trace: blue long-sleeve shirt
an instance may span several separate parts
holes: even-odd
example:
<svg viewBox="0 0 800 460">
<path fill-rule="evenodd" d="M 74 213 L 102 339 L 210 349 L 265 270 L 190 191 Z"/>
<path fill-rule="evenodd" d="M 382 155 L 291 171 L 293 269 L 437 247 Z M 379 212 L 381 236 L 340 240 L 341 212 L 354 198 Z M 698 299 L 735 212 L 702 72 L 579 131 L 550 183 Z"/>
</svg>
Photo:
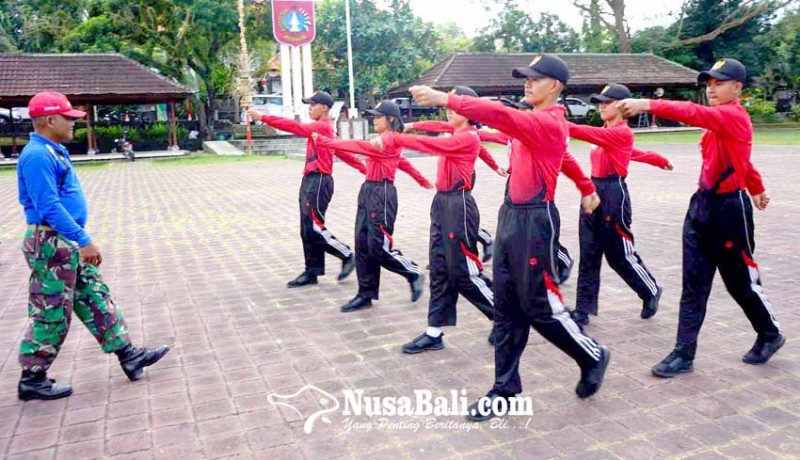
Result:
<svg viewBox="0 0 800 460">
<path fill-rule="evenodd" d="M 17 167 L 19 200 L 24 209 L 27 223 L 48 225 L 68 239 L 83 247 L 92 242 L 91 238 L 84 229 L 88 215 L 88 204 L 66 148 L 36 133 L 30 133 L 30 140 L 21 153 Z"/>
</svg>

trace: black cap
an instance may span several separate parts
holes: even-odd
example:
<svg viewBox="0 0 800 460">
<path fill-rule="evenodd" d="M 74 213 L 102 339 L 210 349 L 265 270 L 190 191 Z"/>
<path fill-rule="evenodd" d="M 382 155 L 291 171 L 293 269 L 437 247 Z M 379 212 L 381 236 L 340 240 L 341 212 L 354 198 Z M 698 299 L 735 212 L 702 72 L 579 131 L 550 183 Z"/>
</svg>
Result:
<svg viewBox="0 0 800 460">
<path fill-rule="evenodd" d="M 697 80 L 698 84 L 705 83 L 708 79 L 713 78 L 722 81 L 735 80 L 740 82 L 744 82 L 746 78 L 746 68 L 740 61 L 730 58 L 724 58 L 717 61 L 710 70 L 701 72 L 698 76 Z"/>
<path fill-rule="evenodd" d="M 402 114 L 398 105 L 392 101 L 384 100 L 377 105 L 374 109 L 370 110 L 366 110 L 366 112 L 372 115 L 377 116 L 391 116 L 400 119 Z"/>
<path fill-rule="evenodd" d="M 600 94 L 594 95 L 590 98 L 590 102 L 597 103 L 623 100 L 631 97 L 631 94 L 629 90 L 626 86 L 619 84 L 613 83 L 608 85 L 602 90 Z"/>
<path fill-rule="evenodd" d="M 451 89 L 450 93 L 453 94 L 463 96 L 479 97 L 477 93 L 471 88 L 467 86 L 456 86 Z"/>
<path fill-rule="evenodd" d="M 569 79 L 569 70 L 567 64 L 560 58 L 552 54 L 542 53 L 535 55 L 528 67 L 515 68 L 512 72 L 513 78 L 552 78 L 560 81 L 565 84 Z"/>
<path fill-rule="evenodd" d="M 318 91 L 309 98 L 302 99 L 302 102 L 306 104 L 323 104 L 331 108 L 334 103 L 332 96 L 328 93 L 324 91 Z"/>
</svg>

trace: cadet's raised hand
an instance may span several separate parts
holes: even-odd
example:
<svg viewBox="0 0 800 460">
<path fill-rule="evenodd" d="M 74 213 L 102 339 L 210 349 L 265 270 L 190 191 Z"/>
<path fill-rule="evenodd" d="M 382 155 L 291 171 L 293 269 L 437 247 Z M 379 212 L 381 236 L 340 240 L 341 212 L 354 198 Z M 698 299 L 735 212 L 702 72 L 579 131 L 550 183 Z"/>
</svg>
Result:
<svg viewBox="0 0 800 460">
<path fill-rule="evenodd" d="M 596 191 L 591 194 L 585 196 L 581 198 L 581 203 L 583 210 L 587 213 L 591 213 L 600 205 L 601 201 L 599 196 Z"/>
<path fill-rule="evenodd" d="M 617 102 L 617 107 L 620 109 L 624 116 L 628 117 L 636 115 L 642 112 L 649 111 L 650 109 L 650 99 L 629 99 L 631 98 Z"/>
<path fill-rule="evenodd" d="M 249 109 L 247 113 L 250 119 L 250 121 L 261 121 L 262 115 L 260 112 L 254 109 Z"/>
<path fill-rule="evenodd" d="M 443 107 L 447 105 L 448 96 L 447 93 L 435 90 L 428 86 L 419 85 L 410 87 L 410 91 L 417 104 L 424 107 Z"/>
<path fill-rule="evenodd" d="M 770 198 L 766 191 L 765 191 L 760 194 L 751 196 L 753 203 L 757 209 L 761 210 L 765 210 L 770 202 Z"/>
<path fill-rule="evenodd" d="M 668 161 L 666 165 L 662 168 L 665 170 L 669 170 L 670 171 L 674 170 L 674 167 L 672 163 Z"/>
</svg>

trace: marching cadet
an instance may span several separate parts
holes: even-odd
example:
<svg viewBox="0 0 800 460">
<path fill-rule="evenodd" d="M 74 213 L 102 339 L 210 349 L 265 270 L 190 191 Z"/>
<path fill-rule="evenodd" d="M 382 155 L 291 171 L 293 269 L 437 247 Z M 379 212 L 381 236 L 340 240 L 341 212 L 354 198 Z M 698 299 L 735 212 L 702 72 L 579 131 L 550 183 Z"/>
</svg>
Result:
<svg viewBox="0 0 800 460">
<path fill-rule="evenodd" d="M 412 354 L 444 348 L 442 327 L 456 325 L 456 303 L 460 294 L 472 303 L 491 321 L 494 317 L 494 299 L 491 282 L 483 273 L 483 266 L 477 254 L 477 234 L 479 230 L 480 214 L 471 193 L 474 165 L 482 146 L 478 133 L 469 119 L 448 110 L 448 119 L 454 128 L 453 135 L 448 137 L 432 137 L 388 132 L 372 141 L 376 148 L 381 149 L 405 147 L 425 153 L 439 156 L 436 185 L 437 192 L 431 205 L 430 249 L 429 253 L 430 271 L 430 297 L 428 317 L 428 327 L 424 333 L 402 347 L 404 353 Z M 454 94 L 477 95 L 470 87 L 458 86 L 453 89 Z M 490 342 L 494 334 L 489 335 Z"/>
<path fill-rule="evenodd" d="M 387 145 L 382 151 L 374 148 L 368 141 L 338 140 L 313 133 L 318 147 L 364 155 L 366 159 L 366 179 L 359 192 L 355 231 L 356 269 L 359 287 L 357 295 L 340 309 L 343 313 L 371 307 L 373 299 L 379 299 L 380 271 L 383 267 L 406 278 L 411 288 L 411 301 L 416 302 L 423 293 L 424 277 L 419 266 L 394 247 L 393 233 L 398 207 L 397 193 L 394 183 L 397 168 L 407 173 L 425 188 L 434 188 L 427 179 L 403 157 L 401 148 Z M 403 132 L 403 124 L 399 107 L 393 101 L 383 101 L 373 110 L 367 111 L 374 116 L 375 129 L 379 135 L 388 132 Z"/>
<path fill-rule="evenodd" d="M 331 137 L 335 134 L 329 116 L 329 112 L 334 102 L 332 97 L 326 91 L 318 91 L 311 97 L 302 100 L 309 105 L 309 116 L 313 121 L 309 123 L 301 123 L 288 118 L 264 114 L 252 109 L 248 113 L 252 120 L 260 121 L 282 131 L 290 132 L 295 135 L 308 138 L 306 150 L 306 160 L 299 194 L 300 216 L 300 230 L 305 258 L 305 271 L 288 283 L 287 287 L 292 288 L 317 284 L 318 276 L 325 275 L 325 252 L 329 253 L 342 261 L 342 269 L 337 279 L 341 281 L 348 277 L 356 267 L 355 257 L 349 247 L 335 238 L 325 225 L 325 215 L 334 191 L 334 183 L 332 175 L 334 153 L 329 149 L 316 146 L 311 138 L 312 132 Z M 366 174 L 366 168 L 356 157 L 344 152 L 337 152 L 336 156 Z"/>
<path fill-rule="evenodd" d="M 453 127 L 450 123 L 443 121 L 430 120 L 412 123 L 407 124 L 404 133 L 413 130 L 437 133 L 453 133 Z M 477 237 L 479 242 L 483 247 L 484 254 L 481 261 L 485 263 L 492 259 L 493 251 L 493 238 L 491 234 L 483 228 L 479 228 Z M 506 178 L 507 174 L 504 168 L 500 167 L 486 148 L 482 146 L 479 157 L 487 166 L 501 176 Z M 498 142 L 499 136 L 504 136 L 500 133 L 494 133 L 487 131 L 478 129 L 478 133 L 481 141 L 487 142 L 506 143 L 504 142 Z M 476 183 L 476 174 L 473 170 L 472 183 L 473 191 Z"/>
<path fill-rule="evenodd" d="M 531 326 L 575 360 L 581 370 L 581 378 L 575 390 L 580 399 L 591 396 L 600 388 L 610 359 L 609 351 L 581 332 L 565 308 L 558 286 L 554 280 L 557 276 L 555 255 L 560 224 L 553 201 L 559 172 L 567 150 L 568 127 L 564 114 L 565 109 L 556 102 L 569 77 L 567 65 L 558 57 L 550 54 L 538 54 L 528 67 L 513 69 L 514 78 L 526 78 L 525 91 L 526 101 L 535 107 L 532 112 L 522 112 L 505 106 L 499 102 L 439 92 L 425 86 L 411 87 L 411 93 L 421 106 L 443 106 L 468 118 L 502 131 L 513 139 L 510 163 L 511 170 L 505 201 L 499 212 L 493 275 L 496 300 L 495 325 L 497 336 L 495 347 L 495 383 L 486 396 L 470 406 L 470 419 L 477 421 L 486 420 L 497 415 L 492 408 L 495 399 L 513 397 L 522 391 L 519 370 L 520 359 L 527 343 Z M 591 193 L 581 199 L 586 212 L 594 210 L 600 202 L 597 193 Z"/>
<path fill-rule="evenodd" d="M 127 327 L 120 310 L 111 298 L 109 288 L 103 280 L 99 268 L 103 260 L 102 253 L 85 228 L 88 218 L 88 203 L 64 142 L 72 141 L 74 121 L 85 117 L 87 113 L 73 109 L 65 95 L 53 92 L 42 92 L 32 97 L 28 107 L 34 130 L 20 157 L 17 169 L 19 202 L 23 207 L 28 226 L 23 241 L 23 253 L 31 270 L 28 307 L 30 321 L 20 346 L 19 357 L 22 373 L 18 386 L 18 397 L 22 400 L 54 400 L 72 395 L 72 386 L 47 378 L 47 372 L 57 356 L 69 331 L 73 312 L 84 324 L 105 353 L 115 352 L 125 375 L 132 381 L 140 379 L 144 369 L 158 361 L 171 349 L 165 345 L 155 349 L 133 347 Z"/>
<path fill-rule="evenodd" d="M 601 199 L 601 205 L 590 214 L 581 213 L 579 223 L 580 255 L 576 307 L 572 314 L 573 321 L 582 326 L 589 324 L 589 314 L 597 316 L 602 258 L 604 254 L 610 266 L 637 294 L 644 303 L 640 315 L 643 320 L 652 317 L 657 311 L 662 289 L 644 265 L 634 246 L 634 237 L 631 229 L 632 221 L 632 208 L 626 180 L 630 160 L 645 162 L 667 169 L 672 169 L 668 160 L 655 153 L 646 153 L 633 149 L 634 135 L 615 103 L 620 100 L 630 98 L 630 91 L 624 85 L 610 84 L 605 87 L 599 95 L 592 96 L 590 101 L 599 104 L 601 118 L 605 123 L 602 128 L 569 123 L 570 136 L 590 143 L 595 146 L 590 153 L 592 180 Z"/>
<path fill-rule="evenodd" d="M 740 103 L 739 96 L 746 78 L 746 68 L 736 59 L 726 58 L 716 62 L 712 68 L 699 74 L 697 83 L 705 85 L 710 106 L 666 100 L 626 99 L 618 103 L 623 114 L 630 117 L 646 110 L 660 117 L 704 128 L 700 143 L 702 156 L 699 189 L 691 198 L 683 229 L 683 282 L 676 345 L 672 352 L 651 370 L 654 375 L 667 378 L 692 371 L 699 333 L 703 322 L 714 276 L 718 268 L 728 291 L 744 311 L 757 334 L 754 346 L 741 358 L 748 364 L 765 364 L 784 344 L 786 339 L 762 287 L 759 270 L 753 255 L 755 247 L 752 206 L 763 210 L 768 206 L 769 199 L 758 172 L 751 163 L 753 129 L 748 113 Z M 752 201 L 746 196 L 745 189 L 749 190 Z"/>
</svg>

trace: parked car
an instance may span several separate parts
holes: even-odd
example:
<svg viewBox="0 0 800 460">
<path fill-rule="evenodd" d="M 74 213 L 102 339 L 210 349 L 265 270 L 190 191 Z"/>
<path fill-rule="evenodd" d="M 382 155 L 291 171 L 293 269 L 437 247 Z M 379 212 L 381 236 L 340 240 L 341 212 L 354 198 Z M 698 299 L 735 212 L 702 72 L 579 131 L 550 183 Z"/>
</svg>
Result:
<svg viewBox="0 0 800 460">
<path fill-rule="evenodd" d="M 566 104 L 568 108 L 568 116 L 575 118 L 583 118 L 588 117 L 591 112 L 597 112 L 597 107 L 593 105 L 587 103 L 577 98 L 571 98 L 567 97 L 566 100 Z M 560 98 L 558 102 L 560 105 L 564 105 L 564 98 Z"/>
<path fill-rule="evenodd" d="M 291 107 L 283 107 L 283 97 L 281 93 L 267 94 L 256 94 L 252 95 L 252 109 L 256 110 L 264 114 L 293 118 Z M 335 101 L 328 115 L 335 124 L 341 113 L 345 103 L 341 101 Z M 308 114 L 308 104 L 303 104 L 299 114 L 301 122 L 309 122 L 310 118 Z M 241 123 L 245 123 L 245 114 L 243 110 L 240 115 Z M 255 122 L 260 124 L 262 122 Z"/>
<path fill-rule="evenodd" d="M 15 123 L 19 123 L 30 119 L 27 108 L 14 108 L 10 110 L 4 108 L 0 108 L 0 124 L 5 124 L 10 123 L 12 114 Z"/>
<path fill-rule="evenodd" d="M 393 100 L 398 106 L 401 112 L 403 121 L 408 122 L 410 121 L 409 114 L 409 107 L 411 110 L 415 120 L 422 116 L 437 113 L 439 109 L 435 107 L 420 107 L 412 98 L 396 98 Z"/>
</svg>

